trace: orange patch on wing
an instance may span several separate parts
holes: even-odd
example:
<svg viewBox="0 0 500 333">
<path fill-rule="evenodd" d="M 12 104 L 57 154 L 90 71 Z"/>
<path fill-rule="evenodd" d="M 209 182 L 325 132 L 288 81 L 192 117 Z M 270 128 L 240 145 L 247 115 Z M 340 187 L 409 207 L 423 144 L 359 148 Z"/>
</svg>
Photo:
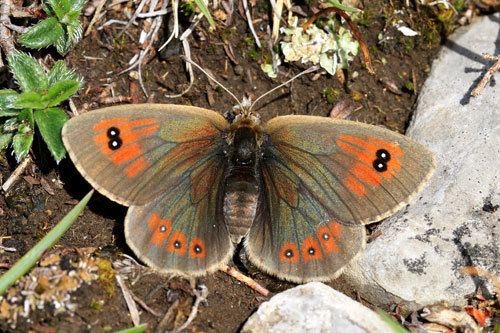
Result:
<svg viewBox="0 0 500 333">
<path fill-rule="evenodd" d="M 206 248 L 204 242 L 198 236 L 191 241 L 189 248 L 189 254 L 191 258 L 204 258 L 206 255 Z"/>
<path fill-rule="evenodd" d="M 121 118 L 107 119 L 102 121 L 98 123 L 94 126 L 94 129 L 95 131 L 106 130 L 110 127 L 117 126 L 117 124 L 119 124 L 128 120 L 128 118 L 124 117 L 119 117 Z"/>
<path fill-rule="evenodd" d="M 353 174 L 359 179 L 371 185 L 379 185 L 381 182 L 381 178 L 380 174 L 371 167 L 359 162 L 356 162 L 352 168 L 350 170 L 352 174 Z"/>
<path fill-rule="evenodd" d="M 307 236 L 304 240 L 301 247 L 302 252 L 302 256 L 305 262 L 312 260 L 318 260 L 322 258 L 322 254 L 318 243 L 312 236 Z"/>
<path fill-rule="evenodd" d="M 335 238 L 340 239 L 340 237 L 342 229 L 342 225 L 334 220 L 332 220 L 329 224 L 329 228 Z"/>
<path fill-rule="evenodd" d="M 171 232 L 171 221 L 167 219 L 162 220 L 158 213 L 153 213 L 147 223 L 148 223 L 149 228 L 152 233 L 152 235 L 150 243 L 151 243 L 157 246 L 161 246 Z"/>
<path fill-rule="evenodd" d="M 142 151 L 138 143 L 137 143 L 132 144 L 127 146 L 123 146 L 116 150 L 110 157 L 111 162 L 114 164 L 121 164 L 128 161 L 132 160 L 138 157 L 142 154 Z"/>
<path fill-rule="evenodd" d="M 151 136 L 158 131 L 159 127 L 159 125 L 152 125 L 154 126 L 144 127 L 137 130 L 131 130 L 127 128 L 123 128 L 126 126 L 121 127 L 122 132 L 121 132 L 120 136 L 124 143 L 127 144 L 134 142 L 142 138 L 146 137 Z"/>
<path fill-rule="evenodd" d="M 130 178 L 135 176 L 146 169 L 150 165 L 148 161 L 143 157 L 141 157 L 135 161 L 126 168 L 125 172 L 126 176 Z"/>
<path fill-rule="evenodd" d="M 185 234 L 180 231 L 175 231 L 168 240 L 167 251 L 171 253 L 177 253 L 180 255 L 184 256 L 186 252 L 186 247 L 187 247 Z"/>
<path fill-rule="evenodd" d="M 337 140 L 336 143 L 342 150 L 356 159 L 370 166 L 372 165 L 373 161 L 376 157 L 374 153 L 372 154 L 363 151 L 359 149 L 355 146 L 349 143 L 339 140 Z"/>
<path fill-rule="evenodd" d="M 340 249 L 335 241 L 333 232 L 332 232 L 330 228 L 326 226 L 320 226 L 317 231 L 317 236 L 320 241 L 320 244 L 327 254 L 330 254 L 334 252 L 339 254 L 340 250 Z"/>
<path fill-rule="evenodd" d="M 390 152 L 392 156 L 395 156 L 402 157 L 404 154 L 398 144 L 394 143 L 390 143 L 386 141 L 378 139 L 373 137 L 369 137 L 369 140 L 373 142 L 379 146 L 379 148 L 377 149 L 384 148 Z"/>
<path fill-rule="evenodd" d="M 363 196 L 366 195 L 366 190 L 363 184 L 360 182 L 354 177 L 350 175 L 342 181 L 343 184 L 355 194 L 359 196 Z"/>
<path fill-rule="evenodd" d="M 286 242 L 281 248 L 279 254 L 279 258 L 281 262 L 288 263 L 297 263 L 299 259 L 299 255 L 298 248 L 296 244 L 292 242 Z"/>
</svg>

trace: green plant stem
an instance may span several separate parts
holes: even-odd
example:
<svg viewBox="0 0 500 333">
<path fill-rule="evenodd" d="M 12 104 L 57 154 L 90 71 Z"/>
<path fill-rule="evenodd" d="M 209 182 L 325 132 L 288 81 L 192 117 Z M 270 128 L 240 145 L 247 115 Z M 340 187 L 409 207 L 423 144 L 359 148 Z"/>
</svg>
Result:
<svg viewBox="0 0 500 333">
<path fill-rule="evenodd" d="M 145 324 L 143 324 L 136 327 L 129 328 L 122 330 L 114 332 L 116 333 L 140 333 L 144 332 L 147 325 Z"/>
<path fill-rule="evenodd" d="M 73 223 L 77 218 L 86 206 L 93 193 L 93 189 L 69 212 L 67 214 L 57 225 L 32 248 L 20 259 L 16 263 L 16 264 L 0 277 L 0 295 L 3 295 L 5 291 L 32 268 L 45 251 L 54 245 Z"/>
</svg>

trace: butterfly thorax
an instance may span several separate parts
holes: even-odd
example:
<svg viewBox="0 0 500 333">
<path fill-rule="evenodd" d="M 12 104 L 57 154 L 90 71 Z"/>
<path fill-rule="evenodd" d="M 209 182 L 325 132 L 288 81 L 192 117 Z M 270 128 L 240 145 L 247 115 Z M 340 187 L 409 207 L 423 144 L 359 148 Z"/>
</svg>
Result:
<svg viewBox="0 0 500 333">
<path fill-rule="evenodd" d="M 259 191 L 258 180 L 258 169 L 260 153 L 260 130 L 258 124 L 246 117 L 234 123 L 233 123 L 227 137 L 228 147 L 227 151 L 228 163 L 228 168 L 226 173 L 225 184 L 224 209 L 225 222 L 233 242 L 238 244 L 245 235 L 246 235 L 254 220 L 256 211 Z"/>
</svg>

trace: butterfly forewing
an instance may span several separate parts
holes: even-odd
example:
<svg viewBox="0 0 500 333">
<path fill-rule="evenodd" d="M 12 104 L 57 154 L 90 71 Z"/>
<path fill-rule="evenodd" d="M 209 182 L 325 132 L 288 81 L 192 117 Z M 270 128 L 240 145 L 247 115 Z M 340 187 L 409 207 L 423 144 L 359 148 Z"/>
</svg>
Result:
<svg viewBox="0 0 500 333">
<path fill-rule="evenodd" d="M 251 258 L 268 271 L 293 281 L 331 278 L 362 249 L 364 242 L 364 229 L 360 225 L 382 219 L 404 206 L 419 190 L 430 176 L 434 168 L 434 161 L 431 153 L 422 146 L 399 134 L 377 127 L 364 124 L 327 118 L 303 116 L 285 116 L 272 119 L 264 128 L 269 138 L 263 147 L 262 174 L 262 202 L 258 208 L 258 215 L 247 240 L 247 247 Z"/>
<path fill-rule="evenodd" d="M 232 247 L 222 213 L 221 202 L 226 164 L 223 151 L 225 143 L 222 133 L 230 126 L 223 117 L 213 111 L 187 106 L 152 104 L 117 106 L 93 111 L 71 119 L 63 128 L 63 139 L 66 147 L 77 168 L 95 188 L 115 201 L 130 206 L 125 223 L 125 231 L 128 244 L 142 260 L 161 271 L 198 275 L 214 269 L 229 258 Z"/>
<path fill-rule="evenodd" d="M 146 204 L 165 190 L 164 186 L 183 177 L 189 173 L 190 168 L 202 159 L 208 160 L 221 152 L 223 145 L 221 133 L 228 125 L 225 119 L 213 111 L 187 106 L 152 104 L 116 106 L 85 113 L 68 121 L 63 130 L 63 140 L 68 151 L 77 168 L 95 188 L 115 201 L 125 205 L 138 204 Z"/>
</svg>

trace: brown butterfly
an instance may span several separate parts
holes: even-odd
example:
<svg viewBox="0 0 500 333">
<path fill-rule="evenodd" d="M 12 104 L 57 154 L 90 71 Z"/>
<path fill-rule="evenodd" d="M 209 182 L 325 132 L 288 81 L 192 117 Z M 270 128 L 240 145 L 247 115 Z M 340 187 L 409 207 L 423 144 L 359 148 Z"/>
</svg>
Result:
<svg viewBox="0 0 500 333">
<path fill-rule="evenodd" d="M 332 279 L 363 250 L 365 243 L 365 224 L 385 218 L 404 206 L 422 188 L 434 169 L 434 158 L 426 148 L 406 137 L 382 128 L 355 122 L 314 116 L 280 116 L 262 125 L 257 115 L 249 111 L 243 111 L 230 123 L 218 113 L 197 107 L 165 104 L 142 104 L 110 107 L 80 115 L 68 121 L 63 130 L 64 143 L 77 168 L 96 189 L 116 202 L 130 207 L 125 220 L 125 234 L 128 243 L 138 257 L 150 266 L 164 272 L 198 276 L 215 270 L 229 261 L 235 245 L 243 239 L 250 260 L 261 269 L 280 278 L 296 282 Z"/>
</svg>

